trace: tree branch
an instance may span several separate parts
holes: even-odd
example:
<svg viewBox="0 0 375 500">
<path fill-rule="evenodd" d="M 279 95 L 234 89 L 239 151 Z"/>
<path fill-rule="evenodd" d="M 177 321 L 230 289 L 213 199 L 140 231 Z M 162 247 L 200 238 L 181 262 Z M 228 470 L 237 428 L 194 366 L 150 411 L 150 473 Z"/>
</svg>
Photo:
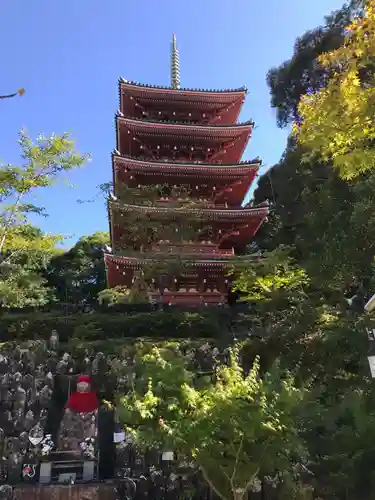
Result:
<svg viewBox="0 0 375 500">
<path fill-rule="evenodd" d="M 230 483 L 233 490 L 233 486 L 237 470 L 237 468 L 241 451 L 243 446 L 244 437 L 242 434 L 241 439 L 236 455 L 236 457 L 232 475 L 230 479 Z"/>
<path fill-rule="evenodd" d="M 260 468 L 259 466 L 255 473 L 251 476 L 249 480 L 246 484 L 244 488 L 244 496 L 252 484 L 255 478 L 258 475 Z M 269 445 L 269 440 L 267 440 L 261 456 L 259 462 L 259 464 L 261 464 L 264 456 Z"/>
<path fill-rule="evenodd" d="M 213 483 L 208 476 L 207 472 L 202 465 L 198 464 L 201 471 L 205 480 L 208 484 L 211 489 L 223 500 L 228 500 L 228 498 L 223 495 L 216 487 Z"/>
<path fill-rule="evenodd" d="M 24 194 L 24 192 L 20 192 L 14 205 L 9 215 L 7 220 L 4 225 L 2 232 L 0 243 L 0 256 L 3 252 L 3 249 L 8 231 L 14 214 L 15 213 L 20 202 Z"/>
</svg>

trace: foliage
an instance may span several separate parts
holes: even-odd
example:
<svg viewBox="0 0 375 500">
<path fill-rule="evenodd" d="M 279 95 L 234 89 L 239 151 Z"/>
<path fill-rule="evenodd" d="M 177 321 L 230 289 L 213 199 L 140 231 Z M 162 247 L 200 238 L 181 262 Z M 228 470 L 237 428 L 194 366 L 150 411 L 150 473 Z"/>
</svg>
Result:
<svg viewBox="0 0 375 500">
<path fill-rule="evenodd" d="M 122 218 L 126 216 L 126 226 L 123 230 L 122 234 L 118 236 L 119 246 L 127 251 L 143 252 L 152 250 L 152 245 L 161 241 L 175 243 L 187 243 L 195 239 L 198 232 L 201 238 L 206 240 L 212 237 L 212 227 L 206 224 L 199 213 L 194 213 L 190 214 L 186 212 L 186 206 L 171 212 L 162 213 L 122 212 L 120 203 L 117 206 L 118 210 L 112 210 L 112 223 L 113 227 L 117 226 L 122 228 Z"/>
<path fill-rule="evenodd" d="M 61 343 L 73 340 L 81 341 L 90 341 L 111 339 L 140 338 L 148 337 L 153 338 L 225 338 L 229 328 L 230 315 L 225 310 L 221 313 L 206 311 L 186 312 L 172 311 L 150 311 L 144 308 L 142 312 L 138 312 L 140 307 L 132 309 L 104 309 L 96 312 L 86 313 L 75 311 L 71 314 L 67 314 L 62 311 L 42 311 L 11 313 L 5 313 L 1 316 L 0 329 L 0 340 L 41 338 L 48 339 L 54 329 L 58 331 Z"/>
<path fill-rule="evenodd" d="M 281 244 L 295 247 L 293 254 L 318 285 L 338 290 L 342 293 L 348 288 L 366 284 L 367 288 L 371 287 L 373 258 L 372 239 L 368 237 L 372 230 L 372 174 L 362 175 L 350 184 L 342 181 L 330 163 L 315 157 L 308 160 L 305 148 L 295 144 L 295 138 L 291 137 L 280 163 L 272 168 L 260 181 L 255 196 L 256 204 L 267 199 L 272 200 L 270 222 L 262 227 L 256 238 L 260 247 L 271 250 Z M 327 18 L 324 25 L 306 33 L 296 42 L 292 59 L 271 71 L 273 78 L 269 80 L 272 104 L 277 107 L 279 124 L 284 125 L 293 120 L 297 123 L 301 122 L 298 107 L 301 97 L 309 93 L 313 95 L 327 84 L 332 68 L 318 64 L 318 59 L 341 47 L 345 51 L 345 28 L 355 16 L 363 14 L 364 1 L 351 3 Z"/>
<path fill-rule="evenodd" d="M 263 254 L 261 259 L 254 261 L 252 265 L 245 263 L 245 265 L 238 264 L 233 268 L 233 273 L 236 277 L 234 288 L 240 290 L 245 294 L 247 299 L 254 301 L 270 300 L 277 294 L 285 292 L 289 294 L 295 290 L 299 290 L 303 292 L 303 286 L 308 285 L 309 280 L 305 271 L 297 266 L 293 265 L 291 257 L 289 256 L 290 250 L 285 247 L 280 246 L 273 251 Z"/>
<path fill-rule="evenodd" d="M 373 68 L 375 53 L 375 1 L 368 0 L 364 14 L 354 20 L 346 29 L 344 44 L 335 50 L 321 55 L 318 60 L 319 64 L 331 74 L 324 87 L 316 91 L 309 90 L 301 100 L 298 109 L 302 120 L 293 127 L 297 140 L 307 149 L 305 158 L 317 158 L 322 161 L 331 162 L 337 168 L 344 179 L 351 179 L 375 166 L 375 155 L 373 145 L 375 135 L 375 127 L 373 123 L 373 117 L 375 110 L 375 92 Z"/>
<path fill-rule="evenodd" d="M 56 252 L 55 244 L 61 240 L 60 236 L 45 235 L 38 229 L 31 226 L 28 222 L 29 215 L 46 215 L 43 208 L 31 203 L 31 198 L 39 188 L 45 188 L 53 185 L 63 173 L 67 172 L 76 167 L 82 166 L 87 159 L 87 155 L 82 155 L 74 150 L 74 143 L 67 135 L 47 137 L 40 136 L 34 143 L 25 132 L 21 132 L 18 143 L 21 149 L 21 157 L 24 162 L 22 166 L 17 166 L 6 164 L 0 165 L 0 269 L 1 273 L 0 290 L 0 299 L 3 307 L 38 305 L 45 303 L 49 296 L 49 291 L 44 288 L 44 281 L 40 274 L 41 269 L 46 265 L 46 261 Z"/>
<path fill-rule="evenodd" d="M 105 245 L 109 243 L 109 235 L 105 232 L 97 232 L 92 235 L 81 237 L 75 245 L 69 250 L 54 256 L 50 261 L 45 272 L 45 276 L 50 287 L 53 288 L 56 300 L 76 304 L 94 304 L 97 299 L 98 293 L 106 287 L 106 277 L 103 254 Z"/>
<path fill-rule="evenodd" d="M 326 67 L 320 66 L 316 61 L 321 54 L 340 48 L 344 40 L 345 27 L 349 24 L 351 19 L 362 12 L 364 0 L 352 0 L 339 10 L 326 17 L 323 25 L 308 31 L 296 40 L 292 58 L 276 68 L 272 68 L 268 73 L 267 80 L 271 93 L 271 106 L 276 108 L 278 125 L 283 128 L 292 121 L 299 122 L 300 118 L 298 108 L 301 96 L 309 92 L 314 92 L 319 90 L 326 84 L 329 74 Z"/>
<path fill-rule="evenodd" d="M 118 286 L 111 288 L 102 290 L 98 295 L 99 303 L 102 304 L 107 304 L 108 306 L 112 306 L 116 304 L 136 304 L 149 303 L 149 299 L 147 290 L 147 286 L 143 279 L 137 278 L 133 284 L 130 288 L 125 286 Z"/>
<path fill-rule="evenodd" d="M 306 275 L 304 275 L 302 287 L 295 287 L 294 275 L 289 289 L 287 279 L 280 281 L 276 271 L 275 280 L 270 273 L 272 288 L 259 295 L 253 292 L 251 309 L 248 314 L 248 324 L 250 328 L 250 336 L 243 346 L 244 359 L 252 360 L 258 353 L 263 357 L 261 370 L 266 371 L 277 359 L 281 366 L 293 370 L 300 384 L 310 387 L 308 396 L 309 404 L 303 408 L 304 429 L 303 434 L 311 459 L 307 467 L 314 473 L 307 480 L 320 498 L 370 498 L 373 485 L 373 473 L 370 464 L 373 451 L 365 437 L 366 432 L 371 436 L 375 410 L 372 383 L 369 379 L 367 360 L 368 348 L 364 321 L 355 314 L 342 308 L 340 303 L 330 305 L 322 292 L 305 283 Z M 256 273 L 244 273 L 241 277 L 250 293 L 258 290 Z M 284 278 L 288 278 L 289 273 L 296 265 L 287 258 Z M 256 271 L 264 270 L 262 265 Z M 346 457 L 344 466 L 341 462 Z M 246 327 L 246 316 L 243 321 Z M 283 297 L 280 301 L 280 291 Z"/>
<path fill-rule="evenodd" d="M 371 464 L 374 454 L 372 447 L 370 443 L 374 436 L 374 423 L 375 413 L 369 399 L 375 395 L 368 387 L 366 391 L 362 389 L 352 389 L 330 403 L 320 404 L 319 411 L 314 413 L 313 420 L 316 427 L 312 427 L 310 436 L 311 450 L 316 459 L 311 465 L 318 479 L 315 491 L 325 498 L 346 497 L 356 499 L 364 499 L 371 498 L 374 485 L 374 476 Z M 319 440 L 312 436 L 312 432 L 319 433 Z"/>
<path fill-rule="evenodd" d="M 53 329 L 58 331 L 62 348 L 83 351 L 92 345 L 109 354 L 118 354 L 126 343 L 133 347 L 137 339 L 145 339 L 137 348 L 136 381 L 133 393 L 121 401 L 122 418 L 140 443 L 176 450 L 179 457 L 193 456 L 210 485 L 223 498 L 243 498 L 246 490 L 257 486 L 258 479 L 277 485 L 277 498 L 342 498 L 371 500 L 374 486 L 372 442 L 375 412 L 373 383 L 368 374 L 366 322 L 348 307 L 343 296 L 352 289 L 373 294 L 375 284 L 374 261 L 374 171 L 367 159 L 372 143 L 364 135 L 372 132 L 349 118 L 372 109 L 372 40 L 360 36 L 365 23 L 373 23 L 372 17 L 359 17 L 350 32 L 344 32 L 356 13 L 362 15 L 363 1 L 358 0 L 326 18 L 324 25 L 303 35 L 296 43 L 292 58 L 268 74 L 272 105 L 277 108 L 278 125 L 285 126 L 293 120 L 300 125 L 297 136 L 291 137 L 281 160 L 261 179 L 255 195 L 255 203 L 271 199 L 271 217 L 255 238 L 259 257 L 234 263 L 235 288 L 244 292 L 242 309 L 186 312 L 174 310 L 151 311 L 143 285 L 153 278 L 155 287 L 161 288 L 183 269 L 180 259 L 160 259 L 151 247 L 161 239 L 177 243 L 194 239 L 198 230 L 202 239 L 212 239 L 213 229 L 202 220 L 186 217 L 186 208 L 200 209 L 206 202 L 187 203 L 190 192 L 178 186 L 172 194 L 163 187 L 125 188 L 117 194 L 123 203 L 148 205 L 160 196 L 175 196 L 175 220 L 124 213 L 130 227 L 120 246 L 129 256 L 150 251 L 150 262 L 131 289 L 105 289 L 105 272 L 102 251 L 108 237 L 104 232 L 81 238 L 69 252 L 56 251 L 58 237 L 44 235 L 26 222 L 29 213 L 43 214 L 43 210 L 28 203 L 34 188 L 22 195 L 20 203 L 12 208 L 18 192 L 12 168 L 1 170 L 0 201 L 4 200 L 4 218 L 12 214 L 2 251 L 12 265 L 2 265 L 1 301 L 22 306 L 43 304 L 55 298 L 59 303 L 73 302 L 78 310 L 16 312 L 3 311 L 0 324 L 0 340 L 48 339 Z M 213 339 L 215 343 L 231 344 L 233 337 L 240 339 L 241 367 L 234 350 L 230 367 L 219 366 L 213 377 L 194 373 L 187 358 L 180 357 L 184 344 L 200 338 Z M 343 147 L 353 146 L 354 150 L 334 150 L 324 140 L 339 132 L 345 135 Z M 369 169 L 348 183 L 340 177 L 359 173 L 352 167 L 356 150 L 362 167 Z M 304 136 L 305 127 L 318 125 L 312 118 L 323 120 L 316 135 Z M 336 111 L 344 115 L 339 127 L 334 128 Z M 105 308 L 96 303 L 97 296 L 102 302 L 109 301 L 113 307 Z M 58 156 L 50 150 L 51 166 Z M 52 182 L 60 172 L 55 171 L 48 179 Z M 165 348 L 172 338 L 174 349 Z M 101 189 L 108 195 L 109 184 Z M 89 304 L 89 313 L 80 311 Z M 351 56 L 359 48 L 356 60 Z M 301 469 L 306 475 L 301 483 Z M 293 371 L 293 378 L 284 372 Z"/>
<path fill-rule="evenodd" d="M 350 286 L 360 283 L 371 275 L 372 253 L 370 239 L 364 244 L 371 220 L 369 216 L 371 183 L 363 177 L 361 188 L 342 182 L 329 163 L 316 158 L 306 159 L 306 150 L 296 143 L 295 137 L 290 137 L 284 154 L 278 164 L 273 167 L 261 178 L 255 194 L 255 204 L 267 199 L 271 200 L 271 216 L 269 222 L 263 226 L 256 236 L 257 243 L 263 249 L 272 250 L 281 244 L 293 247 L 293 255 L 307 271 L 318 287 L 324 282 L 324 288 L 339 289 L 341 293 Z M 342 46 L 345 40 L 345 28 L 354 17 L 363 13 L 364 2 L 360 0 L 351 2 L 326 18 L 323 25 L 307 32 L 296 41 L 292 58 L 269 72 L 268 79 L 271 95 L 271 103 L 277 110 L 277 118 L 280 126 L 284 126 L 293 121 L 300 124 L 301 118 L 298 109 L 301 97 L 308 92 L 313 94 L 325 86 L 331 73 L 330 68 L 318 64 L 319 57 Z"/>
<path fill-rule="evenodd" d="M 304 436 L 312 460 L 308 467 L 314 474 L 310 480 L 316 497 L 327 499 L 335 498 L 372 499 L 374 486 L 372 432 L 375 412 L 373 386 L 367 363 L 368 343 L 363 319 L 350 309 L 343 299 L 358 290 L 366 296 L 374 292 L 373 209 L 374 176 L 372 170 L 357 176 L 349 183 L 340 178 L 343 169 L 333 167 L 333 158 L 310 154 L 309 144 L 296 144 L 296 137 L 291 137 L 281 161 L 260 180 L 255 196 L 256 204 L 268 198 L 272 201 L 270 222 L 261 229 L 256 239 L 260 248 L 272 251 L 281 244 L 291 246 L 296 266 L 304 269 L 310 279 L 310 285 L 304 285 L 305 296 L 298 289 L 291 292 L 284 290 L 287 301 L 276 303 L 274 293 L 271 300 L 253 301 L 250 312 L 243 319 L 243 328 L 248 328 L 251 334 L 244 347 L 250 360 L 259 352 L 265 368 L 277 358 L 283 367 L 295 367 L 299 382 L 311 381 L 310 404 L 306 407 Z M 364 54 L 355 61 L 349 57 L 354 44 L 362 40 L 347 32 L 353 42 L 345 43 L 345 28 L 356 14 L 361 14 L 364 2 L 358 2 L 347 10 L 343 9 L 323 26 L 306 33 L 296 43 L 293 58 L 274 70 L 270 84 L 272 103 L 277 109 L 279 125 L 283 126 L 293 121 L 304 126 L 298 107 L 302 96 L 306 95 L 306 101 L 328 87 L 329 78 L 342 78 L 334 66 L 318 64 L 318 59 L 344 54 L 344 65 L 338 70 L 346 72 L 345 64 L 358 66 L 362 88 L 351 88 L 356 99 L 372 78 L 371 63 L 360 69 Z M 327 101 L 327 110 L 341 118 L 344 99 L 335 110 L 334 101 Z M 316 121 L 322 142 L 332 121 L 327 120 L 322 126 Z M 352 124 L 347 114 L 340 124 L 350 131 Z M 340 86 L 331 85 L 332 94 L 343 92 Z M 248 285 L 251 291 L 255 279 L 250 275 Z M 353 95 L 346 93 L 346 103 L 353 101 Z M 340 131 L 340 127 L 327 133 Z M 296 299 L 294 307 L 288 306 Z"/>
<path fill-rule="evenodd" d="M 240 266 L 234 269 L 235 275 L 234 288 L 242 291 L 244 299 L 248 301 L 248 309 L 240 313 L 233 324 L 236 338 L 248 339 L 246 349 L 250 360 L 259 354 L 262 361 L 262 369 L 267 370 L 279 359 L 287 368 L 303 361 L 311 345 L 311 340 L 318 332 L 321 315 L 331 309 L 326 305 L 322 292 L 314 288 L 307 273 L 297 262 L 292 259 L 288 248 L 281 246 L 271 252 L 265 252 L 260 260 L 252 266 L 244 267 Z"/>
<path fill-rule="evenodd" d="M 373 190 L 375 177 L 371 171 L 350 184 L 340 179 L 336 171 L 327 164 L 319 164 L 302 162 L 303 151 L 289 144 L 280 163 L 271 169 L 260 181 L 259 186 L 255 193 L 256 202 L 260 202 L 269 197 L 272 191 L 274 200 L 271 210 L 270 222 L 262 228 L 256 238 L 259 247 L 272 251 L 280 245 L 292 246 L 292 255 L 306 270 L 317 286 L 342 292 L 351 287 L 366 283 L 366 287 L 370 293 L 373 270 L 373 259 L 375 252 L 372 238 L 368 237 L 374 230 L 373 211 Z"/>
<path fill-rule="evenodd" d="M 217 371 L 215 383 L 206 387 L 197 387 L 193 382 L 193 374 L 186 369 L 182 358 L 172 357 L 166 358 L 159 349 L 155 348 L 142 358 L 143 378 L 131 396 L 121 399 L 122 417 L 138 442 L 146 446 L 160 445 L 165 449 L 176 450 L 186 457 L 193 458 L 212 490 L 222 499 L 243 499 L 259 478 L 265 475 L 276 476 L 277 472 L 292 472 L 292 465 L 305 457 L 305 451 L 298 435 L 296 414 L 304 393 L 295 387 L 291 378 L 280 379 L 280 373 L 271 373 L 260 379 L 258 360 L 254 362 L 252 369 L 246 375 L 240 366 L 237 352 L 232 350 L 230 366 L 220 366 Z"/>
<path fill-rule="evenodd" d="M 24 224 L 12 228 L 4 245 L 6 258 L 2 261 L 0 269 L 0 300 L 3 306 L 8 307 L 17 306 L 21 307 L 34 306 L 38 306 L 48 303 L 53 297 L 53 291 L 48 288 L 46 281 L 42 275 L 43 270 L 47 264 L 52 255 L 58 252 L 56 245 L 60 240 L 60 236 L 45 235 L 37 228 L 28 224 Z"/>
<path fill-rule="evenodd" d="M 122 184 L 122 185 L 116 187 L 116 193 L 123 203 L 134 205 L 154 206 L 155 205 L 165 206 L 165 201 L 168 200 L 168 208 L 204 208 L 209 206 L 209 200 L 196 200 L 191 198 L 192 189 L 186 185 L 182 185 L 170 187 L 168 184 L 141 185 L 134 187 Z"/>
</svg>

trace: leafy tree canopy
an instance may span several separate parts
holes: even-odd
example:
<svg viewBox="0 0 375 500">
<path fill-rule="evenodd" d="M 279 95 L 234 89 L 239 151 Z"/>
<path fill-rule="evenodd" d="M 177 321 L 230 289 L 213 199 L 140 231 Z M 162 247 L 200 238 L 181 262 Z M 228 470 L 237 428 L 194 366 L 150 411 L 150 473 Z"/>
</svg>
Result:
<svg viewBox="0 0 375 500">
<path fill-rule="evenodd" d="M 45 273 L 48 283 L 55 291 L 55 295 L 56 299 L 62 302 L 78 303 L 83 304 L 96 304 L 98 293 L 106 287 L 106 278 L 103 254 L 104 248 L 109 242 L 109 235 L 105 232 L 97 232 L 92 235 L 81 237 L 75 245 L 68 251 L 55 256 L 50 261 Z"/>
<path fill-rule="evenodd" d="M 277 476 L 278 471 L 283 471 L 283 475 L 291 477 L 293 473 L 293 465 L 305 459 L 306 452 L 298 433 L 297 413 L 304 392 L 296 388 L 291 377 L 280 378 L 280 373 L 269 373 L 266 377 L 260 378 L 258 359 L 254 363 L 252 369 L 246 374 L 241 367 L 235 349 L 231 354 L 230 365 L 218 367 L 213 384 L 198 385 L 194 381 L 194 375 L 186 369 L 183 358 L 162 351 L 155 348 L 141 358 L 143 369 L 142 378 L 131 395 L 121 399 L 121 415 L 138 442 L 144 445 L 153 447 L 158 443 L 165 450 L 171 449 L 194 461 L 213 491 L 222 499 L 243 499 L 259 479 L 265 475 Z"/>
<path fill-rule="evenodd" d="M 52 136 L 48 138 L 41 136 L 34 142 L 25 132 L 21 132 L 18 142 L 20 146 L 23 164 L 19 166 L 7 164 L 0 165 L 0 300 L 3 306 L 12 307 L 22 307 L 26 305 L 40 305 L 46 303 L 50 298 L 51 294 L 45 286 L 45 280 L 41 275 L 41 271 L 51 256 L 57 254 L 56 245 L 63 238 L 59 235 L 48 235 L 43 233 L 37 228 L 30 225 L 29 220 L 30 214 L 46 216 L 44 208 L 32 204 L 32 198 L 38 189 L 52 186 L 65 173 L 84 164 L 89 157 L 75 151 L 74 143 L 67 134 L 60 136 Z"/>
<path fill-rule="evenodd" d="M 375 136 L 375 127 L 373 118 L 375 110 L 375 92 L 373 66 L 375 54 L 375 1 L 368 0 L 364 14 L 354 19 L 346 28 L 344 43 L 338 49 L 319 55 L 318 64 L 330 74 L 322 89 L 308 89 L 297 107 L 301 120 L 294 125 L 294 132 L 299 143 L 306 149 L 304 157 L 317 159 L 326 162 L 332 162 L 344 179 L 351 179 L 375 166 L 375 157 L 373 143 Z"/>
<path fill-rule="evenodd" d="M 316 91 L 320 89 L 326 84 L 329 73 L 327 68 L 318 64 L 318 57 L 322 54 L 339 48 L 344 40 L 344 30 L 354 16 L 362 11 L 365 0 L 352 0 L 338 11 L 333 13 L 325 18 L 325 24 L 309 31 L 296 40 L 292 58 L 276 68 L 272 68 L 267 75 L 267 80 L 271 94 L 271 106 L 276 108 L 278 126 L 283 127 L 292 121 L 299 121 L 299 113 L 298 108 L 301 96 L 308 91 Z"/>
</svg>

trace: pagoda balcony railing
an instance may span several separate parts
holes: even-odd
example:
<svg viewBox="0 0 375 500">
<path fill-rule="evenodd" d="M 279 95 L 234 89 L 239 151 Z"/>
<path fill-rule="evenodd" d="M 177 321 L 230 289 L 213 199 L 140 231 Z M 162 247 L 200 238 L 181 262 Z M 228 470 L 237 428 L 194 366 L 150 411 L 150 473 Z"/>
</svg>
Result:
<svg viewBox="0 0 375 500">
<path fill-rule="evenodd" d="M 217 290 L 213 291 L 200 292 L 196 290 L 182 291 L 171 291 L 167 290 L 162 294 L 159 292 L 151 292 L 149 293 L 151 301 L 159 302 L 161 299 L 164 304 L 175 305 L 188 303 L 196 305 L 226 305 L 226 294 Z"/>
<path fill-rule="evenodd" d="M 188 258 L 192 258 L 199 257 L 217 259 L 229 259 L 235 256 L 234 248 L 228 249 L 219 249 L 214 243 L 200 243 L 194 244 L 188 243 L 184 244 L 174 243 L 165 241 L 155 244 L 150 247 L 144 249 L 134 250 L 126 247 L 116 246 L 118 255 L 131 258 L 150 259 L 163 256 L 170 258 L 181 256 Z"/>
<path fill-rule="evenodd" d="M 166 197 L 162 197 L 154 201 L 155 206 L 159 206 L 171 208 L 179 208 L 183 206 L 187 208 L 191 207 L 192 208 L 215 208 L 215 205 L 212 200 L 205 199 L 199 198 L 182 198 Z"/>
<path fill-rule="evenodd" d="M 202 125 L 203 124 L 209 124 L 211 120 L 217 116 L 213 113 L 209 113 L 193 112 L 184 111 L 180 112 L 161 110 L 150 110 L 148 111 L 142 111 L 140 115 L 132 117 L 137 119 L 161 122 L 176 122 L 181 123 Z"/>
<path fill-rule="evenodd" d="M 136 156 L 122 155 L 120 156 L 132 158 L 136 160 L 147 162 L 158 162 L 171 164 L 174 163 L 180 164 L 199 165 L 214 165 L 218 166 L 223 165 L 227 165 L 221 161 L 207 161 L 202 158 L 190 157 L 186 155 L 181 157 L 177 156 L 171 157 L 171 153 L 167 154 L 158 154 L 157 158 L 150 157 L 150 155 L 138 154 Z M 250 162 L 241 162 L 239 164 L 247 164 Z"/>
<path fill-rule="evenodd" d="M 216 203 L 212 200 L 197 198 L 183 199 L 179 199 L 166 197 L 155 200 L 155 206 L 162 206 L 170 208 L 176 207 L 177 208 L 184 206 L 187 208 L 200 208 L 225 209 L 229 208 L 232 209 L 237 207 L 238 209 L 242 208 L 240 202 L 236 205 L 230 205 L 226 202 L 222 203 Z M 211 194 L 214 195 L 215 191 Z"/>
<path fill-rule="evenodd" d="M 166 242 L 161 242 L 157 244 L 152 246 L 151 252 L 162 254 L 166 254 L 187 255 L 195 255 L 217 257 L 230 257 L 234 256 L 234 249 L 220 249 L 214 244 L 206 243 L 208 244 L 173 244 Z"/>
<path fill-rule="evenodd" d="M 137 157 L 136 158 L 129 155 L 118 155 L 124 158 L 135 159 L 141 161 L 155 163 L 155 162 L 176 163 L 182 163 L 187 164 L 186 159 L 178 160 L 180 159 L 172 160 L 169 155 L 169 157 L 167 156 L 158 158 L 158 160 L 155 160 L 146 155 L 137 155 Z M 206 163 L 200 160 L 193 160 L 188 164 L 194 164 L 198 165 L 200 164 L 204 164 Z M 220 164 L 220 162 L 217 163 Z"/>
</svg>

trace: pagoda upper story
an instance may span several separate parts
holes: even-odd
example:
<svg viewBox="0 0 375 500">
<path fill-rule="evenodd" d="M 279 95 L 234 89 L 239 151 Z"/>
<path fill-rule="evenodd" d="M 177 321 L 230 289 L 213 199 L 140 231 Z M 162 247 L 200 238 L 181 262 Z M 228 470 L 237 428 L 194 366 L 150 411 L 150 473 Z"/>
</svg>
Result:
<svg viewBox="0 0 375 500">
<path fill-rule="evenodd" d="M 179 303 L 196 304 L 224 304 L 230 283 L 225 273 L 229 262 L 237 252 L 242 253 L 268 214 L 268 206 L 242 207 L 243 200 L 257 175 L 261 162 L 258 158 L 248 162 L 240 161 L 253 129 L 253 122 L 237 123 L 247 92 L 245 88 L 221 91 L 180 88 L 178 54 L 175 37 L 172 42 L 171 71 L 172 83 L 170 88 L 143 85 L 119 79 L 120 108 L 115 117 L 117 146 L 112 156 L 114 194 L 108 203 L 112 249 L 112 253 L 105 255 L 108 283 L 110 287 L 118 285 L 131 287 L 142 268 L 150 263 L 183 259 L 187 264 L 189 271 L 169 273 L 162 281 L 154 279 L 147 285 L 150 298 L 173 304 Z"/>
<path fill-rule="evenodd" d="M 247 89 L 243 87 L 238 89 L 221 91 L 217 90 L 202 90 L 160 87 L 143 85 L 120 79 L 120 110 L 123 115 L 137 119 L 157 121 L 169 121 L 186 122 L 196 124 L 222 124 L 231 125 L 236 123 L 242 106 L 245 100 Z"/>
</svg>

